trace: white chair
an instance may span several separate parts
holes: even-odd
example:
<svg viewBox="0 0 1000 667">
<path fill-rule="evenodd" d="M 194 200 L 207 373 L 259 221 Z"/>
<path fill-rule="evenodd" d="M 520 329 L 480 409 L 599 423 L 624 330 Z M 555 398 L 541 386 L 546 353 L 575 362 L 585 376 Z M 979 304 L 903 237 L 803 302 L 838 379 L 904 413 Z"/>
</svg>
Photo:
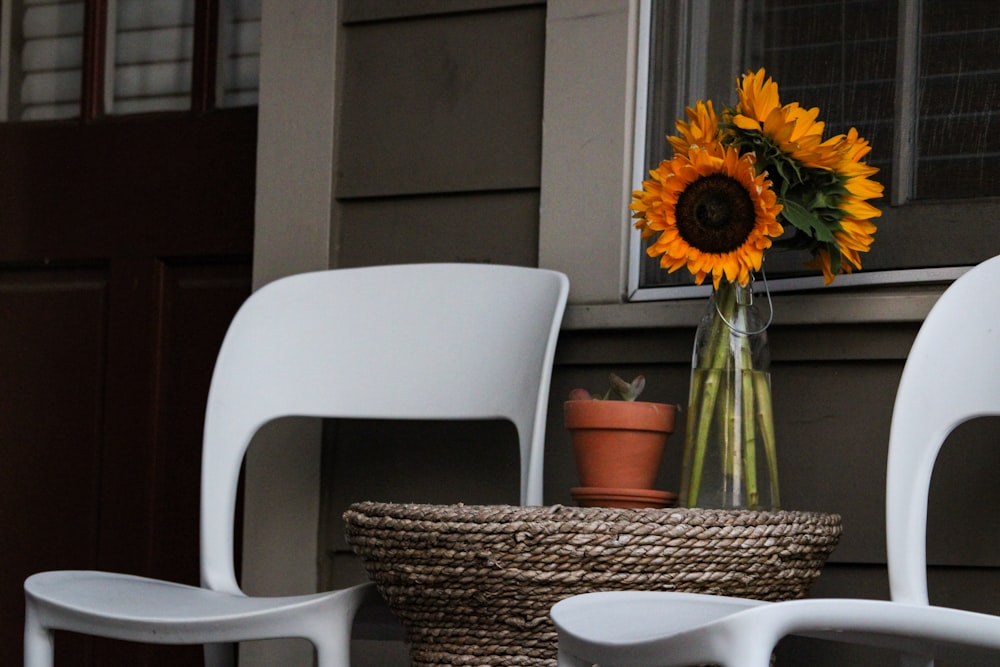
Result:
<svg viewBox="0 0 1000 667">
<path fill-rule="evenodd" d="M 594 593 L 568 598 L 554 605 L 551 614 L 559 636 L 559 664 L 565 667 L 599 664 L 605 667 L 648 666 L 666 667 L 709 663 L 732 667 L 767 667 L 775 644 L 785 635 L 796 634 L 899 650 L 906 665 L 931 665 L 936 644 L 961 644 L 1000 650 L 1000 617 L 929 605 L 927 589 L 925 543 L 928 493 L 933 466 L 944 439 L 960 423 L 979 416 L 1000 415 L 1000 308 L 996 307 L 1000 282 L 1000 256 L 978 265 L 953 283 L 937 302 L 923 324 L 910 351 L 898 389 L 892 417 L 887 466 L 887 531 L 888 565 L 892 600 L 811 599 L 774 603 L 692 594 L 657 592 Z"/>
<path fill-rule="evenodd" d="M 544 431 L 552 361 L 569 285 L 564 274 L 539 269 L 463 264 L 427 264 L 323 271 L 280 279 L 255 292 L 237 313 L 221 346 L 208 398 L 203 445 L 201 507 L 201 588 L 133 576 L 84 571 L 38 573 L 26 579 L 25 667 L 52 667 L 54 629 L 147 643 L 205 644 L 208 665 L 233 664 L 232 641 L 298 636 L 314 643 L 319 667 L 347 666 L 352 620 L 360 603 L 377 595 L 370 583 L 344 590 L 291 597 L 265 598 L 244 596 L 234 575 L 234 527 L 236 494 L 241 462 L 253 435 L 263 424 L 282 416 L 406 419 L 460 419 L 505 418 L 514 423 L 520 442 L 521 504 L 541 504 Z"/>
</svg>

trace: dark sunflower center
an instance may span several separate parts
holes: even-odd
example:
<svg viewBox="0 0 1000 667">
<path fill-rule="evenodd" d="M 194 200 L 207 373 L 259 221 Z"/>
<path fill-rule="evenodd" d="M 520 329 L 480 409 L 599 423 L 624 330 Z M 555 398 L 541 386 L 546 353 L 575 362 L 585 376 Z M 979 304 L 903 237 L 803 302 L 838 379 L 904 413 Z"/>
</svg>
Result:
<svg viewBox="0 0 1000 667">
<path fill-rule="evenodd" d="M 717 173 L 702 177 L 690 184 L 679 196 L 676 207 L 676 223 L 681 237 L 691 246 L 703 252 L 719 254 L 735 250 L 745 242 L 755 225 L 754 204 L 749 194 L 740 182 L 726 175 Z"/>
</svg>

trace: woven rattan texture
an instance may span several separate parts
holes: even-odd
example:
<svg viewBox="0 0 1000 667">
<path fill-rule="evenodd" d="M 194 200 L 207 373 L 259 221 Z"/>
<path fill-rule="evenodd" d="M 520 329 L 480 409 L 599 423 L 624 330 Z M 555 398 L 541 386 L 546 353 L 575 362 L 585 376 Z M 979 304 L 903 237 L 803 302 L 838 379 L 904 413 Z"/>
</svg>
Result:
<svg viewBox="0 0 1000 667">
<path fill-rule="evenodd" d="M 415 665 L 540 665 L 548 667 L 556 665 L 556 635 L 548 615 L 551 605 L 564 597 L 584 592 L 606 590 L 658 590 L 696 592 L 779 600 L 803 597 L 841 536 L 840 516 L 807 512 L 767 512 L 678 509 L 637 510 L 609 508 L 411 505 L 367 502 L 352 505 L 344 515 L 348 541 L 363 561 L 369 575 L 405 627 Z"/>
</svg>

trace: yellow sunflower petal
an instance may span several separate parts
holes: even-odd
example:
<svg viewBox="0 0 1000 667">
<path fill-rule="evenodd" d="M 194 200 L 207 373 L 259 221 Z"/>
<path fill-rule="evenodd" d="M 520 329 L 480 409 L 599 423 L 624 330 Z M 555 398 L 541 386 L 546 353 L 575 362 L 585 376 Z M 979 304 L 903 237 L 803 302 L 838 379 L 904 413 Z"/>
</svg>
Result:
<svg viewBox="0 0 1000 667">
<path fill-rule="evenodd" d="M 776 218 L 781 209 L 766 174 L 755 174 L 753 156 L 741 156 L 735 148 L 724 148 L 715 142 L 703 147 L 691 143 L 686 146 L 687 153 L 677 153 L 672 160 L 666 161 L 657 168 L 657 178 L 644 182 L 644 189 L 633 193 L 632 209 L 639 219 L 636 224 L 646 230 L 658 230 L 658 235 L 647 248 L 648 255 L 660 258 L 660 265 L 670 272 L 686 267 L 699 285 L 710 275 L 715 285 L 723 278 L 743 284 L 749 281 L 750 273 L 761 268 L 763 250 L 771 246 L 771 237 L 779 236 L 784 230 Z M 726 231 L 737 234 L 734 246 L 718 251 L 699 248 L 695 239 L 686 237 L 678 223 L 678 204 L 693 185 L 707 179 L 705 187 L 716 187 L 713 178 L 722 178 L 734 192 L 745 191 L 752 208 L 749 218 L 745 218 L 748 230 L 735 227 Z M 690 126 L 686 131 L 693 136 Z M 659 181 L 666 185 L 658 188 Z"/>
<path fill-rule="evenodd" d="M 721 137 L 718 118 L 711 101 L 703 102 L 699 101 L 694 108 L 689 107 L 685 110 L 689 121 L 677 120 L 676 125 L 679 135 L 667 137 L 676 154 L 687 155 L 691 147 L 697 147 L 704 148 L 719 141 Z"/>
<path fill-rule="evenodd" d="M 758 122 L 764 122 L 774 109 L 780 108 L 778 85 L 770 78 L 766 78 L 766 71 L 762 68 L 755 72 L 747 72 L 737 84 L 737 90 L 739 97 L 739 113 Z"/>
</svg>

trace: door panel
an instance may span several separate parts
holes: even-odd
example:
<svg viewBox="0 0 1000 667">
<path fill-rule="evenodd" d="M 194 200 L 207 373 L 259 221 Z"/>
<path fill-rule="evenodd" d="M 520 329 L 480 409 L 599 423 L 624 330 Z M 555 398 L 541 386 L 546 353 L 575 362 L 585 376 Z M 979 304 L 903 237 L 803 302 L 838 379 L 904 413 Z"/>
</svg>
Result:
<svg viewBox="0 0 1000 667">
<path fill-rule="evenodd" d="M 227 324 L 250 290 L 255 167 L 256 109 L 247 108 L 198 114 L 153 115 L 100 121 L 0 124 L 0 452 L 0 520 L 5 542 L 17 548 L 0 550 L 0 664 L 20 665 L 23 618 L 22 580 L 31 572 L 59 568 L 121 571 L 196 584 L 198 580 L 198 494 L 202 421 L 210 374 Z M 200 665 L 201 647 L 148 647 L 63 634 L 57 639 L 57 665 Z"/>
<path fill-rule="evenodd" d="M 181 114 L 136 118 L 127 117 L 86 124 L 72 122 L 0 124 L 0 261 L 150 256 L 247 255 L 251 252 L 256 129 L 256 108 L 244 108 L 199 115 Z"/>
<path fill-rule="evenodd" d="M 1 552 L 0 597 L 3 601 L 4 636 L 0 646 L 3 664 L 16 664 L 16 654 L 3 646 L 17 641 L 14 619 L 21 619 L 22 581 L 31 571 L 92 565 L 96 562 L 102 406 L 107 275 L 102 266 L 70 269 L 0 271 L 0 447 L 3 453 L 0 465 L 0 521 L 5 547 Z"/>
</svg>

